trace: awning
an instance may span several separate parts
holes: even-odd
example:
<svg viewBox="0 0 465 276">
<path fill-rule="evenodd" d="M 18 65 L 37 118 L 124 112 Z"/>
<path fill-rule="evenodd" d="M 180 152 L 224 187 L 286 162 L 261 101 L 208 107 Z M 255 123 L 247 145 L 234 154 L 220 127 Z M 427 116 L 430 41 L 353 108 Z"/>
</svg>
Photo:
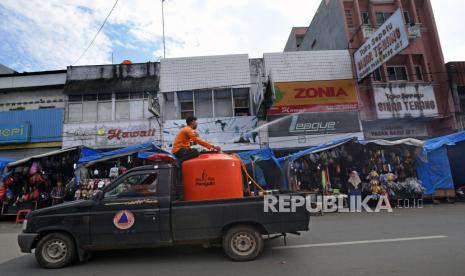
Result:
<svg viewBox="0 0 465 276">
<path fill-rule="evenodd" d="M 306 155 L 310 154 L 314 154 L 340 146 L 351 141 L 357 141 L 357 137 L 352 137 L 348 138 L 332 141 L 328 143 L 323 144 L 304 150 L 298 152 L 291 155 L 280 158 L 277 160 L 281 163 L 288 160 L 295 160 Z"/>
<path fill-rule="evenodd" d="M 418 147 L 423 147 L 424 143 L 423 141 L 411 138 L 405 138 L 407 139 L 395 140 L 397 141 L 381 140 L 363 140 L 358 142 L 363 145 L 371 144 L 375 144 L 383 146 L 387 146 L 404 145 L 408 145 Z"/>
<path fill-rule="evenodd" d="M 28 162 L 33 159 L 37 159 L 56 155 L 71 151 L 77 150 L 81 147 L 72 147 L 70 148 L 62 149 L 49 152 L 41 154 L 28 157 L 18 160 L 14 162 L 8 163 L 7 167 L 14 167 Z"/>
<path fill-rule="evenodd" d="M 164 153 L 169 154 L 169 153 L 156 146 L 151 142 L 135 145 L 107 152 L 100 152 L 96 154 L 80 158 L 78 162 L 81 166 L 90 166 L 96 163 L 124 156 L 132 155 L 132 154 L 140 152 L 147 151 L 158 153 Z"/>
<path fill-rule="evenodd" d="M 14 159 L 6 158 L 0 158 L 0 176 L 2 175 L 3 171 L 3 170 L 7 164 L 14 161 Z"/>
<path fill-rule="evenodd" d="M 461 132 L 460 132 L 444 136 L 431 139 L 425 141 L 424 144 L 424 149 L 426 152 L 430 152 L 440 148 L 445 145 L 449 145 L 450 146 L 462 141 L 465 141 L 465 131 Z"/>
</svg>

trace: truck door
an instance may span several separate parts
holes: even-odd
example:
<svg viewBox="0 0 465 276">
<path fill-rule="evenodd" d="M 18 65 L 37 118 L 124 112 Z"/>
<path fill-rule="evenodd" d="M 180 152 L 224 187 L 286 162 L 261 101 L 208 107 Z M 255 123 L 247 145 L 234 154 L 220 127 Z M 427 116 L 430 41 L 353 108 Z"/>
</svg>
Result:
<svg viewBox="0 0 465 276">
<path fill-rule="evenodd" d="M 160 232 L 158 188 L 159 173 L 155 170 L 148 171 L 137 171 L 122 177 L 110 186 L 105 192 L 102 200 L 96 202 L 92 209 L 90 216 L 90 230 L 92 243 L 95 247 L 102 248 L 118 248 L 131 247 L 141 245 L 157 245 L 160 241 Z"/>
</svg>

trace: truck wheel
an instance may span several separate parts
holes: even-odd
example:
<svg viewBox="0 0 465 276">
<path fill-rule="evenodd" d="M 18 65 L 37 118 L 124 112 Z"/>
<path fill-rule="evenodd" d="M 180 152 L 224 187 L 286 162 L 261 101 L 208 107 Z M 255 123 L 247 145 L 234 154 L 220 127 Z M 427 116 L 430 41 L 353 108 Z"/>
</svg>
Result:
<svg viewBox="0 0 465 276">
<path fill-rule="evenodd" d="M 235 261 L 247 261 L 254 260 L 259 254 L 262 250 L 263 246 L 263 239 L 260 233 L 256 228 L 249 226 L 237 226 L 232 228 L 227 231 L 223 238 L 223 248 L 225 252 L 228 257 Z"/>
<path fill-rule="evenodd" d="M 76 258 L 76 247 L 74 242 L 70 236 L 66 234 L 62 233 L 52 233 L 45 236 L 39 241 L 35 250 L 35 255 L 36 259 L 40 266 L 47 268 L 61 268 L 73 262 Z"/>
</svg>

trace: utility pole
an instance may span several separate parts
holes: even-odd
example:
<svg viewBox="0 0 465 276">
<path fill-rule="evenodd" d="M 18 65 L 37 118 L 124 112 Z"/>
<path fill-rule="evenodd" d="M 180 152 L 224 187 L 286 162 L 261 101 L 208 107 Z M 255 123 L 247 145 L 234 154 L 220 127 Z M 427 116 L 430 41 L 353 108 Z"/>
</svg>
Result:
<svg viewBox="0 0 465 276">
<path fill-rule="evenodd" d="M 166 0 L 161 0 L 162 8 L 162 19 L 163 35 L 163 46 L 164 54 L 164 58 L 166 58 L 166 54 L 165 39 L 165 34 L 164 17 L 164 1 Z"/>
</svg>

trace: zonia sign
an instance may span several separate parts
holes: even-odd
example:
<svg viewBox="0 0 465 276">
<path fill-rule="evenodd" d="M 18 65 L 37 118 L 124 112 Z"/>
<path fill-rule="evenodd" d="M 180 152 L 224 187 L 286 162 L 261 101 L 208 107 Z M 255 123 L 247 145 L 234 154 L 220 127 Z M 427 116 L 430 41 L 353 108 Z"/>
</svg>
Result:
<svg viewBox="0 0 465 276">
<path fill-rule="evenodd" d="M 438 110 L 433 87 L 428 85 L 405 85 L 394 87 L 389 86 L 383 87 L 375 87 L 374 90 L 377 113 L 379 119 L 414 117 L 433 117 L 438 115 Z"/>
<path fill-rule="evenodd" d="M 400 9 L 398 9 L 385 23 L 378 28 L 370 38 L 355 52 L 354 57 L 358 80 L 362 79 L 374 71 L 404 49 L 410 44 Z"/>
<path fill-rule="evenodd" d="M 322 112 L 345 111 L 357 110 L 358 104 L 355 84 L 355 80 L 332 80 L 330 81 L 315 81 L 297 82 L 275 83 L 275 94 L 276 98 L 274 103 L 269 112 L 271 114 L 289 114 L 303 112 Z"/>
</svg>

